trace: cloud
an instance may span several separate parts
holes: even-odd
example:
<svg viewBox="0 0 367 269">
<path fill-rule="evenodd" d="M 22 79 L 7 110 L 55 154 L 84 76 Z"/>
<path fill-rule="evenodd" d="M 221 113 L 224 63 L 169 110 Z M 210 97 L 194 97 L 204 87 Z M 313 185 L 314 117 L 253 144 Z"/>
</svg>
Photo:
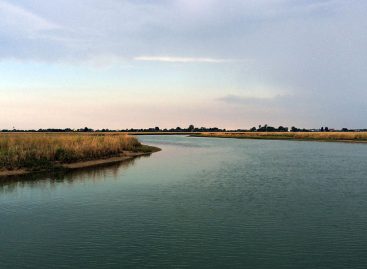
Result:
<svg viewBox="0 0 367 269">
<path fill-rule="evenodd" d="M 106 54 L 122 58 L 150 61 L 190 63 L 207 63 L 236 62 L 255 57 L 264 45 L 269 52 L 273 40 L 262 42 L 261 38 L 267 35 L 267 29 L 282 22 L 292 23 L 289 18 L 299 19 L 316 14 L 326 6 L 332 11 L 334 6 L 340 6 L 337 1 L 322 1 L 323 5 L 312 2 L 308 4 L 303 1 L 295 3 L 283 0 L 269 1 L 248 1 L 234 0 L 228 1 L 212 0 L 194 1 L 190 0 L 154 1 L 138 1 L 90 0 L 87 5 L 70 0 L 39 1 L 27 0 L 23 6 L 0 0 L 0 28 L 6 44 L 0 50 L 0 58 L 24 58 L 25 56 L 14 53 L 11 47 L 18 47 L 22 50 L 30 50 L 26 57 L 45 60 L 55 60 L 67 62 L 71 59 L 86 63 L 93 57 L 101 58 Z M 26 43 L 24 39 L 30 38 L 37 39 L 35 43 Z M 254 42 L 259 46 L 259 50 L 251 47 Z M 41 48 L 43 50 L 34 54 L 33 50 Z M 284 33 L 280 32 L 278 37 L 283 39 Z M 175 56 L 177 55 L 189 55 L 189 57 Z M 284 32 L 291 37 L 293 33 Z M 200 55 L 211 55 L 204 58 Z"/>
<path fill-rule="evenodd" d="M 247 106 L 269 106 L 267 105 L 277 106 L 285 103 L 291 99 L 292 99 L 292 96 L 288 95 L 262 96 L 264 97 L 248 96 L 242 96 L 230 94 L 227 95 L 216 99 L 216 100 L 225 103 L 234 105 Z"/>
<path fill-rule="evenodd" d="M 0 0 L 0 37 L 3 43 L 0 49 L 0 58 L 23 58 L 47 61 L 70 62 L 70 60 L 88 63 L 92 57 L 101 59 L 106 55 L 114 57 L 144 61 L 192 63 L 246 62 L 240 59 L 254 59 L 261 64 L 276 61 L 283 61 L 285 51 L 293 58 L 295 52 L 294 47 L 299 46 L 300 51 L 317 46 L 318 37 L 333 35 L 333 31 L 322 26 L 339 25 L 338 29 L 346 28 L 349 20 L 359 21 L 361 16 L 354 11 L 363 9 L 365 4 L 361 3 L 345 8 L 341 0 L 329 1 L 302 1 L 296 2 L 283 0 L 267 1 L 263 0 L 253 1 L 232 0 L 228 1 L 212 0 L 195 1 L 191 0 L 123 1 L 108 0 L 104 1 L 94 0 L 89 1 L 88 5 L 70 0 L 39 1 L 27 0 L 23 6 Z M 303 40 L 314 40 L 317 45 L 302 44 Z M 27 54 L 17 53 L 12 48 L 17 47 L 19 51 L 27 51 Z M 24 42 L 32 37 L 34 42 Z M 340 13 L 341 8 L 348 16 Z M 300 35 L 304 35 L 300 43 Z M 342 44 L 348 42 L 340 40 Z M 305 58 L 310 58 L 308 54 Z"/>
<path fill-rule="evenodd" d="M 13 30 L 20 31 L 44 31 L 58 29 L 61 27 L 23 8 L 9 3 L 4 1 L 0 1 L 0 25 L 3 27 L 9 27 Z"/>
<path fill-rule="evenodd" d="M 174 63 L 220 63 L 233 62 L 236 60 L 226 59 L 207 58 L 203 57 L 182 57 L 162 56 L 138 56 L 140 57 L 135 57 L 134 60 L 139 61 L 163 62 Z"/>
<path fill-rule="evenodd" d="M 64 43 L 62 42 L 64 29 L 58 24 L 40 15 L 25 8 L 0 0 L 0 40 L 1 44 L 0 49 L 0 60 L 9 59 L 22 61 L 26 60 L 45 61 L 60 59 L 66 57 Z"/>
<path fill-rule="evenodd" d="M 112 84 L 122 89 L 131 87 L 138 93 L 153 92 L 158 96 L 166 95 L 169 89 L 176 94 L 190 97 L 192 101 L 200 95 L 212 101 L 212 105 L 235 111 L 232 115 L 228 114 L 228 123 L 239 111 L 251 109 L 251 117 L 268 115 L 282 119 L 289 117 L 308 118 L 312 124 L 319 125 L 319 121 L 353 123 L 354 127 L 366 122 L 367 78 L 367 22 L 365 18 L 367 1 L 357 0 L 304 0 L 300 1 L 282 0 L 202 0 L 146 0 L 142 1 L 90 0 L 87 6 L 83 1 L 67 0 L 40 1 L 36 0 L 9 1 L 0 0 L 0 64 L 1 71 L 0 90 L 4 90 L 4 96 L 12 90 L 5 90 L 7 80 L 14 84 L 33 73 L 33 79 L 49 88 L 63 81 L 68 81 L 68 69 L 76 64 L 85 75 L 83 79 L 89 83 L 101 85 L 101 90 L 106 90 L 106 85 Z M 9 71 L 9 58 L 25 65 L 13 70 L 14 75 L 5 75 Z M 32 66 L 34 62 L 49 65 L 36 76 Z M 92 72 L 84 72 L 90 65 L 104 67 Z M 272 108 L 283 110 L 284 114 L 275 114 Z M 57 77 L 59 80 L 46 80 L 47 75 Z M 178 65 L 159 63 L 179 63 Z M 255 87 L 265 85 L 264 89 Z"/>
</svg>

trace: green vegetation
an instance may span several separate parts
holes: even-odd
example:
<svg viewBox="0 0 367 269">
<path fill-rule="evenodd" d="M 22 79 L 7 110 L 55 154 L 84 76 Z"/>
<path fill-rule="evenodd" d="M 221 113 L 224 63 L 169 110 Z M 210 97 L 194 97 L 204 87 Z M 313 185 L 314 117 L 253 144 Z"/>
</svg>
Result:
<svg viewBox="0 0 367 269">
<path fill-rule="evenodd" d="M 136 152 L 149 153 L 153 152 L 160 151 L 160 148 L 152 146 L 146 145 L 142 145 L 139 147 L 132 151 Z"/>
</svg>

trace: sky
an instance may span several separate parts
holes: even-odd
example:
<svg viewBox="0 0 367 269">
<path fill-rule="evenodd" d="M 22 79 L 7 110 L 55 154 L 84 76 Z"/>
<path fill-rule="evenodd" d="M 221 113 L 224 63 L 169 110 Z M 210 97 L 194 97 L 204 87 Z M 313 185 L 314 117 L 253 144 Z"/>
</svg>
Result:
<svg viewBox="0 0 367 269">
<path fill-rule="evenodd" d="M 0 129 L 77 128 L 84 127 L 117 129 L 158 127 L 165 128 L 190 125 L 225 128 L 229 129 L 248 128 L 262 124 L 318 128 L 325 125 L 331 128 L 367 128 L 367 1 L 362 0 L 117 0 L 0 0 Z"/>
</svg>

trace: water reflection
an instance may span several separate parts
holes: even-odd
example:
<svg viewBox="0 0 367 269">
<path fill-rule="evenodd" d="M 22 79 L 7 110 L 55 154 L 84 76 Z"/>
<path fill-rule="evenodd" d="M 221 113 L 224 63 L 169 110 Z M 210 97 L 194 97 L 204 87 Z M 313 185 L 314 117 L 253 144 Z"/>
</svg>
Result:
<svg viewBox="0 0 367 269">
<path fill-rule="evenodd" d="M 53 187 L 59 184 L 72 184 L 85 181 L 97 182 L 109 178 L 117 179 L 119 174 L 123 171 L 132 166 L 134 166 L 137 159 L 150 157 L 148 154 L 143 156 L 138 156 L 132 159 L 126 160 L 120 162 L 100 165 L 99 166 L 82 168 L 73 170 L 42 173 L 34 173 L 25 175 L 4 177 L 0 179 L 0 193 L 7 193 L 12 192 L 20 188 L 40 188 Z"/>
</svg>

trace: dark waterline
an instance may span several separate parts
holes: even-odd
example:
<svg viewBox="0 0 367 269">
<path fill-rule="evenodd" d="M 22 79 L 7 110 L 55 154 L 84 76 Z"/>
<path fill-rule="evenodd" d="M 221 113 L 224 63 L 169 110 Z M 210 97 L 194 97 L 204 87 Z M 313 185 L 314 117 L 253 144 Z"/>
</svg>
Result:
<svg viewBox="0 0 367 269">
<path fill-rule="evenodd" d="M 27 178 L 17 181 L 0 182 L 0 268 L 367 268 L 367 145 L 334 143 L 196 138 L 177 136 L 141 136 L 140 140 L 147 144 L 160 147 L 163 151 L 127 163 L 65 174 Z"/>
</svg>

